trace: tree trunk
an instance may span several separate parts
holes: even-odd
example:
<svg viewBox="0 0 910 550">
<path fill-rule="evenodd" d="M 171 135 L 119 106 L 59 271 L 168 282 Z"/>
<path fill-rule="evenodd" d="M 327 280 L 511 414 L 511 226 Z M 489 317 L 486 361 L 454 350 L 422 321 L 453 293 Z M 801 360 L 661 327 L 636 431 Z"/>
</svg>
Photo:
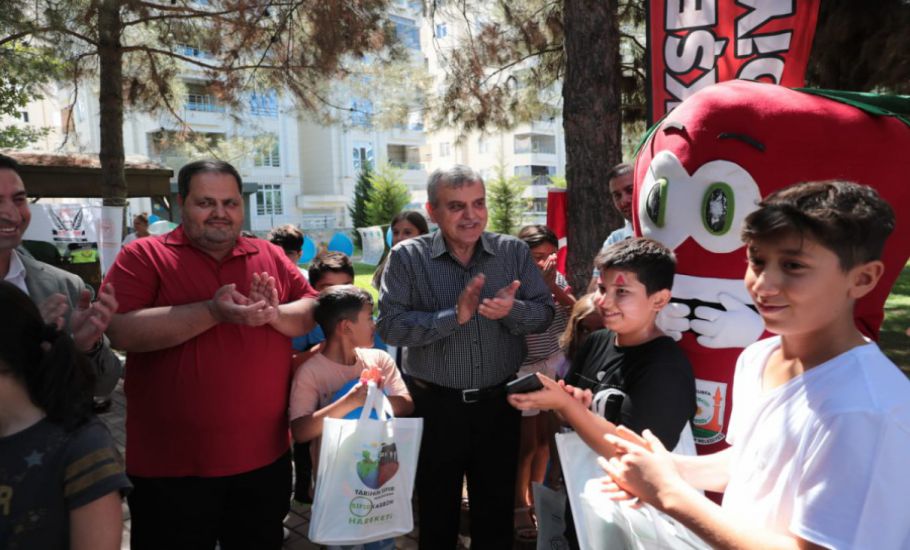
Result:
<svg viewBox="0 0 910 550">
<path fill-rule="evenodd" d="M 105 206 L 126 206 L 127 188 L 125 176 L 125 159 L 123 137 L 123 107 L 122 68 L 123 53 L 121 49 L 120 37 L 123 29 L 120 11 L 121 0 L 102 0 L 98 9 L 100 82 L 100 144 L 99 159 L 101 167 L 103 202 Z"/>
<path fill-rule="evenodd" d="M 613 207 L 605 175 L 622 158 L 621 129 L 619 32 L 616 0 L 564 0 L 564 15 L 566 71 L 563 86 L 563 118 L 566 153 L 567 203 L 567 237 L 569 249 L 567 261 L 568 280 L 577 294 L 582 294 L 588 285 L 594 259 L 608 233 L 623 223 L 621 216 Z"/>
</svg>

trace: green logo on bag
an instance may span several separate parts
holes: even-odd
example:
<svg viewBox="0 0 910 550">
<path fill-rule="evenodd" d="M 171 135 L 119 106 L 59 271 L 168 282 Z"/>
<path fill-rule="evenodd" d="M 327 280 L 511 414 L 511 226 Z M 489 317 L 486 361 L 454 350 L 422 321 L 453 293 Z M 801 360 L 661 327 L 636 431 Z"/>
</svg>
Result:
<svg viewBox="0 0 910 550">
<path fill-rule="evenodd" d="M 349 509 L 352 515 L 359 517 L 366 517 L 373 510 L 373 504 L 370 499 L 363 497 L 356 497 L 349 503 Z"/>
<path fill-rule="evenodd" d="M 397 472 L 399 468 L 397 453 L 397 449 L 395 443 L 389 444 L 382 444 L 375 459 L 369 450 L 362 451 L 362 458 L 356 465 L 358 476 L 363 483 L 368 487 L 372 489 L 378 489 L 387 483 Z"/>
</svg>

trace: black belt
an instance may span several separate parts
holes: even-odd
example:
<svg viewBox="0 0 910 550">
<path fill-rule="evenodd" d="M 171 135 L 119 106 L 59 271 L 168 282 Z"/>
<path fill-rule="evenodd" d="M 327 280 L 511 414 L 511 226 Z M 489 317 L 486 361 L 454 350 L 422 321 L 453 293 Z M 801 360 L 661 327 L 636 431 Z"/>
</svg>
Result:
<svg viewBox="0 0 910 550">
<path fill-rule="evenodd" d="M 464 403 L 475 403 L 484 400 L 497 397 L 505 396 L 506 392 L 506 384 L 515 379 L 514 375 L 496 385 L 483 388 L 462 389 L 450 388 L 437 385 L 415 377 L 411 377 L 412 384 L 418 388 L 438 395 L 460 399 Z"/>
</svg>

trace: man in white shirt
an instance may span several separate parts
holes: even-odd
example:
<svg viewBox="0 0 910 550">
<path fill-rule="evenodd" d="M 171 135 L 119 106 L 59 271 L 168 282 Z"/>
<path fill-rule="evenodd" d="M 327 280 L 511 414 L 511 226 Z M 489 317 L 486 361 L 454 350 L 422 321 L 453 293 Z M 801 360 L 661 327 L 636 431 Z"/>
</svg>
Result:
<svg viewBox="0 0 910 550">
<path fill-rule="evenodd" d="M 632 237 L 633 231 L 631 222 L 632 218 L 633 190 L 633 167 L 627 163 L 620 163 L 612 168 L 608 175 L 608 185 L 612 200 L 615 207 L 625 219 L 624 226 L 615 230 L 605 240 L 602 248 L 606 248 L 615 243 Z"/>
<path fill-rule="evenodd" d="M 624 219 L 624 225 L 610 233 L 602 245 L 602 251 L 616 243 L 632 237 L 634 233 L 632 225 L 632 212 L 634 179 L 632 166 L 627 163 L 620 163 L 612 168 L 607 175 L 609 190 L 614 206 Z M 600 274 L 599 270 L 594 267 L 588 288 L 588 292 L 594 292 Z"/>
<path fill-rule="evenodd" d="M 46 322 L 57 324 L 58 328 L 67 327 L 79 349 L 87 354 L 96 370 L 97 377 L 95 389 L 96 396 L 106 396 L 114 389 L 122 369 L 120 361 L 110 348 L 103 334 L 117 306 L 113 288 L 103 288 L 97 301 L 92 302 L 92 292 L 79 277 L 33 258 L 23 249 L 18 248 L 31 219 L 26 190 L 19 173 L 19 165 L 14 159 L 0 154 L 0 275 L 29 295 L 39 308 Z"/>
</svg>

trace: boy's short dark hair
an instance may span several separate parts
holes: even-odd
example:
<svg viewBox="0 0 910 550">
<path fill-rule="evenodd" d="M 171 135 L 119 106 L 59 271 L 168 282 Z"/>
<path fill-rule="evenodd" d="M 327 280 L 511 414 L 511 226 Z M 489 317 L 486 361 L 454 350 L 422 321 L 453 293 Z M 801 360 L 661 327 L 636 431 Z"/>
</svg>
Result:
<svg viewBox="0 0 910 550">
<path fill-rule="evenodd" d="M 759 203 L 759 208 L 745 218 L 741 234 L 742 240 L 746 243 L 780 238 L 786 235 L 795 234 L 804 238 L 808 236 L 837 255 L 842 270 L 846 271 L 857 265 L 879 259 L 887 237 L 894 231 L 895 217 L 891 206 L 871 187 L 845 181 L 829 180 L 825 181 L 799 183 L 774 192 Z"/>
<path fill-rule="evenodd" d="M 335 251 L 326 251 L 316 256 L 313 260 L 308 270 L 308 277 L 310 285 L 316 285 L 323 276 L 325 274 L 329 272 L 344 273 L 350 275 L 353 281 L 355 274 L 353 264 L 350 258 L 343 253 Z"/>
<path fill-rule="evenodd" d="M 369 305 L 371 309 L 373 305 L 372 296 L 366 291 L 353 285 L 336 285 L 324 289 L 319 295 L 314 313 L 315 320 L 322 329 L 327 339 L 331 337 L 340 321 L 345 320 L 354 321 L 365 306 Z"/>
<path fill-rule="evenodd" d="M 599 254 L 595 260 L 595 264 L 602 273 L 611 268 L 624 270 L 632 272 L 645 287 L 648 295 L 661 290 L 671 290 L 675 272 L 676 260 L 675 256 L 671 250 L 657 241 L 647 238 L 639 237 L 625 240 L 615 243 Z"/>
<path fill-rule="evenodd" d="M 273 244 L 278 246 L 287 252 L 300 252 L 302 248 L 304 239 L 303 233 L 296 227 L 290 224 L 286 224 L 275 228 L 268 234 L 268 240 Z"/>
<path fill-rule="evenodd" d="M 558 239 L 555 234 L 548 226 L 539 224 L 523 226 L 516 237 L 527 244 L 530 249 L 532 249 L 543 244 L 550 244 L 558 248 Z"/>
</svg>

